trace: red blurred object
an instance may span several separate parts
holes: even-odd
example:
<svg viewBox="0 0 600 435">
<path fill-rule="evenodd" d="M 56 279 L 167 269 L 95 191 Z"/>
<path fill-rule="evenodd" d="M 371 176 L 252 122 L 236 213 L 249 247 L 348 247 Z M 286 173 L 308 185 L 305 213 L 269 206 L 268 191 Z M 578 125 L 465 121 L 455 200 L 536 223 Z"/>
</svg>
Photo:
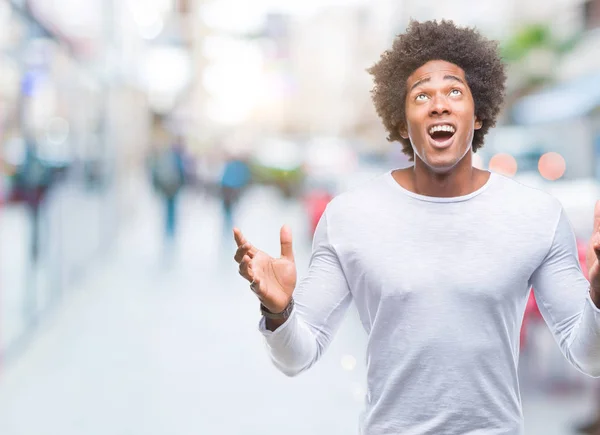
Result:
<svg viewBox="0 0 600 435">
<path fill-rule="evenodd" d="M 526 307 L 520 334 L 520 347 L 523 348 L 526 343 L 526 332 L 530 321 L 539 321 L 543 318 L 535 299 L 533 290 L 530 294 Z M 585 277 L 588 278 L 588 271 L 586 263 L 586 257 L 587 243 L 577 239 L 577 244 L 578 258 Z"/>
<path fill-rule="evenodd" d="M 332 194 L 328 191 L 323 189 L 314 189 L 307 193 L 304 198 L 304 202 L 308 213 L 310 225 L 311 237 L 314 233 L 317 225 L 328 204 L 333 198 Z"/>
</svg>

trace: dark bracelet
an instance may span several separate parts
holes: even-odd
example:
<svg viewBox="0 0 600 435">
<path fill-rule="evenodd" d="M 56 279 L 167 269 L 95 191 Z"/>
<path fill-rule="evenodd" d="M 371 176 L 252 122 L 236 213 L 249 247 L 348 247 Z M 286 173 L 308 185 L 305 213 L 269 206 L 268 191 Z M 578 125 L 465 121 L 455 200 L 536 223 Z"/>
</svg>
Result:
<svg viewBox="0 0 600 435">
<path fill-rule="evenodd" d="M 278 313 L 274 313 L 269 310 L 261 303 L 260 308 L 261 313 L 264 317 L 275 320 L 287 320 L 291 314 L 294 306 L 294 299 L 292 298 L 286 308 L 282 312 Z"/>
</svg>

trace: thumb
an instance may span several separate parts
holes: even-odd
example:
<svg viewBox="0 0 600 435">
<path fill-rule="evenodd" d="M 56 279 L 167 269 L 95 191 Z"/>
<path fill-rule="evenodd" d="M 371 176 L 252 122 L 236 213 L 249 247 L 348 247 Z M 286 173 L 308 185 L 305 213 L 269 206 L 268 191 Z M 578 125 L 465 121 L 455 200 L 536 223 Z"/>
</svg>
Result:
<svg viewBox="0 0 600 435">
<path fill-rule="evenodd" d="M 280 233 L 281 257 L 288 259 L 293 261 L 294 257 L 293 253 L 292 240 L 292 235 L 291 230 L 286 224 L 281 227 Z"/>
</svg>

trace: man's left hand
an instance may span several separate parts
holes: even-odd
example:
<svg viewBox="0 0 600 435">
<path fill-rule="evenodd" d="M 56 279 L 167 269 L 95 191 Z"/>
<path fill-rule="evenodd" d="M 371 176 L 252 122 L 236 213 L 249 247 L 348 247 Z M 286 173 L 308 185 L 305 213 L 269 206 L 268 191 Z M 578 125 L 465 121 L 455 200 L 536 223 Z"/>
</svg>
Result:
<svg viewBox="0 0 600 435">
<path fill-rule="evenodd" d="M 589 276 L 591 297 L 597 307 L 600 307 L 600 201 L 597 201 L 594 209 L 594 218 L 593 233 L 589 243 L 586 258 Z"/>
</svg>

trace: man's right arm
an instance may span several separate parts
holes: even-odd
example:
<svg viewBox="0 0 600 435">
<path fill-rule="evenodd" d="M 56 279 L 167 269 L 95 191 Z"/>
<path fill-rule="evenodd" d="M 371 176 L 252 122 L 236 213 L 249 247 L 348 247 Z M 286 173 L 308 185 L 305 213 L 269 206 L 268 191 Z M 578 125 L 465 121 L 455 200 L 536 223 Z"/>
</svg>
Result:
<svg viewBox="0 0 600 435">
<path fill-rule="evenodd" d="M 277 368 L 288 376 L 294 376 L 309 368 L 321 357 L 340 325 L 352 299 L 350 291 L 337 254 L 329 237 L 326 209 L 317 227 L 313 242 L 313 250 L 307 274 L 299 283 L 293 293 L 295 304 L 290 316 L 286 321 L 262 318 L 259 327 L 266 339 L 271 359 Z"/>
</svg>

